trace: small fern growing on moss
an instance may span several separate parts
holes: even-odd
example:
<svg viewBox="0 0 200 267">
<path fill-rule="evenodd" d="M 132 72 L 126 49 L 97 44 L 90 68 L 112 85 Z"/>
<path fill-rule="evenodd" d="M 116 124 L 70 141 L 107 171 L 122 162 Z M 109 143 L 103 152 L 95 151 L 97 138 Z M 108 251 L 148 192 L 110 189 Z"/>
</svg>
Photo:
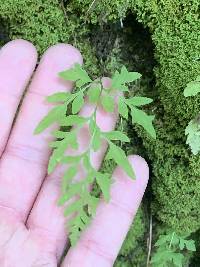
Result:
<svg viewBox="0 0 200 267">
<path fill-rule="evenodd" d="M 56 141 L 51 142 L 50 145 L 54 150 L 50 158 L 48 166 L 48 174 L 52 173 L 58 164 L 66 164 L 66 170 L 62 178 L 62 182 L 61 195 L 59 201 L 59 205 L 65 205 L 64 215 L 68 217 L 68 221 L 69 235 L 72 245 L 76 244 L 81 232 L 85 229 L 90 222 L 91 218 L 94 216 L 99 199 L 93 195 L 89 189 L 95 182 L 99 187 L 105 200 L 109 201 L 110 196 L 109 189 L 112 181 L 110 173 L 104 173 L 96 169 L 91 162 L 91 154 L 100 150 L 103 139 L 107 142 L 109 149 L 105 160 L 114 160 L 130 177 L 134 179 L 135 175 L 131 165 L 127 159 L 125 152 L 117 145 L 116 141 L 125 142 L 130 142 L 129 138 L 124 133 L 117 131 L 104 132 L 97 126 L 97 107 L 101 106 L 102 109 L 107 112 L 116 112 L 115 107 L 117 105 L 120 116 L 127 120 L 130 113 L 133 123 L 137 123 L 142 126 L 155 139 L 156 134 L 152 123 L 154 116 L 149 116 L 139 108 L 142 106 L 151 103 L 152 99 L 138 96 L 126 98 L 122 92 L 129 92 L 128 84 L 140 78 L 141 74 L 134 72 L 130 72 L 123 66 L 119 73 L 117 70 L 112 77 L 110 88 L 104 88 L 100 78 L 93 81 L 81 65 L 76 64 L 70 69 L 59 73 L 60 77 L 65 80 L 74 82 L 75 89 L 72 93 L 66 92 L 59 92 L 47 97 L 47 101 L 57 103 L 57 105 L 44 117 L 35 130 L 35 134 L 39 134 L 54 123 L 58 124 L 60 128 L 52 133 Z M 86 125 L 89 129 L 89 134 L 90 138 L 87 149 L 79 154 L 78 152 L 79 145 L 77 139 L 78 131 Z M 81 116 L 79 113 L 87 98 L 87 103 L 92 104 L 94 108 L 92 114 L 87 117 Z M 82 180 L 76 179 L 80 167 L 84 170 Z M 73 155 L 66 154 L 68 148 L 78 151 Z M 71 129 L 66 132 L 66 127 Z M 118 95 L 117 100 L 116 104 L 116 95 Z M 62 130 L 64 126 L 65 130 Z"/>
<path fill-rule="evenodd" d="M 193 154 L 196 155 L 199 153 L 200 149 L 200 114 L 198 114 L 195 118 L 191 120 L 185 130 L 185 135 L 187 135 L 187 139 L 186 144 L 188 144 L 190 147 Z M 187 85 L 187 86 L 184 91 L 184 95 L 185 97 L 196 96 L 200 91 L 200 76 L 198 76 L 195 81 L 189 82 Z"/>
<path fill-rule="evenodd" d="M 151 261 L 152 267 L 183 267 L 184 265 L 184 261 L 185 257 L 184 256 L 186 251 L 192 251 L 192 252 L 196 251 L 195 243 L 194 240 L 188 240 L 178 235 L 174 232 L 164 235 L 160 235 L 158 241 L 154 245 L 158 248 L 157 249 L 153 256 Z"/>
</svg>

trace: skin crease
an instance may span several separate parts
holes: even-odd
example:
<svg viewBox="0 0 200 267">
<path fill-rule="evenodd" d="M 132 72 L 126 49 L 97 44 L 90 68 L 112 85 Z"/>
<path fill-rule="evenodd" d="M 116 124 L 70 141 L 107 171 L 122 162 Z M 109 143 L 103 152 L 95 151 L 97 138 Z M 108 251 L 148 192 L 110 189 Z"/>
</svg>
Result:
<svg viewBox="0 0 200 267">
<path fill-rule="evenodd" d="M 51 176 L 46 176 L 48 159 L 51 153 L 48 143 L 51 139 L 52 128 L 37 136 L 32 135 L 36 125 L 52 106 L 46 102 L 44 97 L 58 91 L 71 91 L 72 83 L 63 81 L 58 78 L 57 73 L 72 66 L 76 62 L 82 63 L 82 58 L 79 51 L 70 45 L 64 44 L 59 44 L 49 48 L 43 56 L 28 88 L 19 111 L 17 109 L 24 91 L 33 73 L 37 60 L 37 54 L 33 44 L 23 40 L 16 40 L 8 43 L 0 51 L 0 112 L 1 118 L 0 137 L 0 267 L 7 267 L 94 267 L 112 267 L 115 260 L 140 203 L 148 181 L 149 172 L 147 163 L 140 156 L 128 156 L 136 174 L 136 180 L 131 180 L 118 166 L 113 174 L 114 182 L 111 189 L 111 200 L 108 204 L 101 200 L 96 216 L 91 225 L 82 235 L 77 245 L 69 250 L 62 263 L 59 261 L 68 242 L 66 228 L 66 220 L 62 215 L 63 209 L 57 206 L 57 200 L 60 193 L 60 180 L 63 169 L 59 166 Z M 97 115 L 97 123 L 104 132 L 114 129 L 117 118 L 117 111 L 109 115 L 99 108 Z M 94 153 L 91 160 L 95 168 L 99 168 L 107 147 L 106 143 L 102 143 L 101 149 L 98 153 Z M 79 134 L 78 141 L 80 145 L 79 149 L 83 150 L 88 141 L 88 131 L 87 126 Z M 93 107 L 86 104 L 81 113 L 86 116 L 92 111 Z M 110 80 L 105 78 L 103 86 L 108 86 Z M 81 168 L 77 178 L 81 179 L 83 175 Z M 72 150 L 65 153 L 74 153 Z M 14 119 L 17 111 L 17 119 Z"/>
</svg>

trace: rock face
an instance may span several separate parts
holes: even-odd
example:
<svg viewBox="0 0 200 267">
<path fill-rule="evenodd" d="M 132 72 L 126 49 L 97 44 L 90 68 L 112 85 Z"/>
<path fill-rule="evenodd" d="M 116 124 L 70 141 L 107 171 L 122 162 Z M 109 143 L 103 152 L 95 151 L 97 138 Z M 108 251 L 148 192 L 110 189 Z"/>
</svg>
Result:
<svg viewBox="0 0 200 267">
<path fill-rule="evenodd" d="M 179 1 L 131 0 L 125 1 L 117 0 L 95 1 L 91 7 L 91 0 L 77 1 L 40 0 L 36 1 L 30 0 L 12 0 L 2 0 L 0 7 L 0 18 L 4 21 L 0 25 L 0 36 L 1 44 L 5 42 L 10 38 L 22 38 L 32 41 L 41 53 L 49 46 L 58 42 L 70 42 L 80 49 L 84 56 L 86 68 L 94 75 L 102 74 L 109 74 L 121 64 L 126 64 L 129 69 L 142 72 L 144 77 L 140 85 L 136 85 L 133 89 L 133 93 L 153 97 L 155 101 L 150 111 L 156 115 L 155 125 L 157 132 L 157 139 L 155 143 L 139 128 L 128 124 L 124 124 L 124 129 L 133 138 L 134 151 L 146 157 L 152 168 L 152 182 L 149 191 L 153 192 L 152 210 L 156 218 L 166 226 L 181 234 L 190 234 L 200 229 L 200 211 L 199 207 L 200 199 L 200 155 L 193 156 L 185 142 L 184 130 L 188 122 L 200 111 L 199 97 L 185 99 L 183 91 L 187 83 L 195 79 L 200 73 L 200 41 L 199 0 Z M 143 266 L 136 262 L 129 262 L 130 256 L 125 259 L 121 256 L 120 260 L 124 261 L 124 265 L 119 262 L 117 266 Z M 145 33 L 143 28 L 147 28 L 151 35 L 151 39 L 144 39 Z M 109 41 L 103 40 L 101 45 L 99 36 L 104 32 Z M 128 151 L 133 152 L 133 147 L 127 147 Z M 140 22 L 140 24 L 131 22 L 131 19 Z M 154 61 L 150 54 L 154 51 Z M 145 231 L 140 229 L 141 237 Z M 134 238 L 139 235 L 132 232 Z M 93 37 L 99 34 L 98 38 Z"/>
</svg>

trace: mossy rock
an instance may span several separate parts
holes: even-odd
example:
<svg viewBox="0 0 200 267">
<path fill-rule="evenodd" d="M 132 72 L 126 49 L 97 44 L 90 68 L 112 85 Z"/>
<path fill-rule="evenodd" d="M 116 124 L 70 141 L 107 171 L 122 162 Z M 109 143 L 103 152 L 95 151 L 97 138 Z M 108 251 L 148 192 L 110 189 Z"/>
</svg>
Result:
<svg viewBox="0 0 200 267">
<path fill-rule="evenodd" d="M 144 78 L 141 83 L 133 87 L 133 93 L 146 95 L 154 98 L 154 102 L 148 110 L 156 115 L 155 125 L 157 132 L 157 142 L 151 140 L 140 127 L 133 127 L 130 123 L 123 125 L 129 136 L 138 137 L 131 143 L 136 148 L 126 147 L 127 151 L 131 153 L 136 152 L 144 156 L 150 164 L 152 173 L 152 186 L 153 194 L 152 209 L 158 220 L 181 234 L 191 234 L 200 228 L 200 214 L 199 210 L 200 196 L 200 171 L 199 166 L 200 156 L 193 156 L 185 143 L 186 139 L 184 129 L 191 118 L 199 112 L 200 97 L 190 98 L 184 98 L 183 91 L 188 82 L 195 79 L 200 72 L 200 39 L 199 0 L 179 0 L 175 1 L 171 0 L 162 1 L 152 0 L 129 0 L 125 1 L 119 0 L 95 1 L 92 5 L 90 0 L 78 1 L 38 0 L 37 2 L 32 0 L 2 0 L 0 7 L 0 18 L 9 28 L 9 32 L 8 39 L 23 38 L 33 42 L 40 54 L 50 46 L 59 42 L 69 42 L 79 48 L 84 56 L 86 67 L 95 76 L 102 74 L 109 74 L 121 64 L 126 64 L 131 70 L 136 69 L 144 73 Z M 121 27 L 128 22 L 130 27 L 126 24 L 123 31 L 127 31 L 125 35 L 121 34 L 122 40 L 126 35 L 130 39 L 133 32 L 137 30 L 138 24 L 134 25 L 130 19 L 124 19 L 130 12 L 151 34 L 153 44 L 149 44 L 154 53 L 154 63 L 142 62 L 140 56 L 138 61 L 131 55 L 135 53 L 134 42 L 112 42 L 108 49 L 106 41 L 103 53 L 100 47 L 95 44 L 94 32 L 98 35 L 105 26 L 111 25 L 111 30 L 115 28 L 111 24 Z M 120 261 L 124 262 L 122 267 L 131 264 L 127 258 L 121 255 L 116 265 L 120 266 Z M 145 45 L 143 41 L 144 33 L 141 29 L 141 47 Z M 155 63 L 154 73 L 150 70 Z M 133 239 L 137 236 L 133 232 Z M 119 30 L 115 30 L 118 36 Z M 136 262 L 133 266 L 139 266 Z"/>
<path fill-rule="evenodd" d="M 128 233 L 116 262 L 115 267 L 123 267 L 125 266 L 130 267 L 135 266 L 133 267 L 138 267 L 145 266 L 147 258 L 147 246 L 146 235 L 147 223 L 148 221 L 146 217 L 144 209 L 141 206 L 138 211 L 133 223 Z"/>
<path fill-rule="evenodd" d="M 200 74 L 200 38 L 199 1 L 197 0 L 181 1 L 183 0 L 175 1 L 169 0 L 165 1 L 147 0 L 133 0 L 124 2 L 123 7 L 130 12 L 134 13 L 142 24 L 150 30 L 154 47 L 154 57 L 157 63 L 154 69 L 154 73 L 156 78 L 156 83 L 154 89 L 154 97 L 155 101 L 152 107 L 156 116 L 155 124 L 157 132 L 157 138 L 156 142 L 151 141 L 138 126 L 135 128 L 144 141 L 143 142 L 150 160 L 153 172 L 152 186 L 155 199 L 152 204 L 154 213 L 157 218 L 176 231 L 186 235 L 194 232 L 200 228 L 200 215 L 198 207 L 200 200 L 200 185 L 199 156 L 193 156 L 190 150 L 186 144 L 186 139 L 184 131 L 187 124 L 199 111 L 200 97 L 190 98 L 184 98 L 183 91 L 189 81 L 193 80 Z M 100 3 L 97 1 L 94 8 L 95 10 L 91 16 L 91 21 L 95 21 L 94 16 L 102 22 L 100 9 L 102 10 L 106 9 L 111 12 L 106 17 L 106 21 L 123 18 L 126 11 L 121 16 L 119 10 L 122 5 L 122 1 L 104 1 Z M 74 10 L 78 9 L 80 12 L 80 2 L 75 0 Z M 147 96 L 152 95 L 147 89 L 145 92 Z M 89 7 L 89 1 L 84 1 L 85 5 Z M 86 13 L 83 8 L 82 17 Z"/>
</svg>

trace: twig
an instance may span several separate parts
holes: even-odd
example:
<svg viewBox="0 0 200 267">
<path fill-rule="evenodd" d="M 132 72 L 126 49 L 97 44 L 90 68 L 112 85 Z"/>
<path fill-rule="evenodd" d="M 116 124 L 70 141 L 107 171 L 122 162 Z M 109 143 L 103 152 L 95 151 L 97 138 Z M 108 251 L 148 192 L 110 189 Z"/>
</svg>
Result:
<svg viewBox="0 0 200 267">
<path fill-rule="evenodd" d="M 64 14 L 65 20 L 66 18 L 67 24 L 69 22 L 68 19 L 67 15 L 64 4 L 63 0 L 60 2 L 62 10 Z"/>
<path fill-rule="evenodd" d="M 61 0 L 60 4 L 61 6 L 62 12 L 63 10 L 64 18 L 65 20 L 68 26 L 69 26 L 69 22 L 67 14 L 63 0 Z M 74 31 L 73 34 L 73 35 L 75 46 L 77 46 L 76 43 L 77 45 L 76 40 L 76 35 Z"/>
<path fill-rule="evenodd" d="M 149 231 L 149 238 L 148 242 L 149 240 L 148 245 L 148 253 L 146 267 L 150 267 L 150 259 L 151 255 L 152 243 L 152 213 L 150 216 Z"/>
<path fill-rule="evenodd" d="M 86 13 L 86 15 L 89 13 L 96 1 L 97 0 L 93 0 Z"/>
<path fill-rule="evenodd" d="M 175 232 L 173 232 L 172 235 L 172 237 L 170 241 L 169 248 L 170 250 L 172 243 L 173 239 L 175 234 Z"/>
</svg>

